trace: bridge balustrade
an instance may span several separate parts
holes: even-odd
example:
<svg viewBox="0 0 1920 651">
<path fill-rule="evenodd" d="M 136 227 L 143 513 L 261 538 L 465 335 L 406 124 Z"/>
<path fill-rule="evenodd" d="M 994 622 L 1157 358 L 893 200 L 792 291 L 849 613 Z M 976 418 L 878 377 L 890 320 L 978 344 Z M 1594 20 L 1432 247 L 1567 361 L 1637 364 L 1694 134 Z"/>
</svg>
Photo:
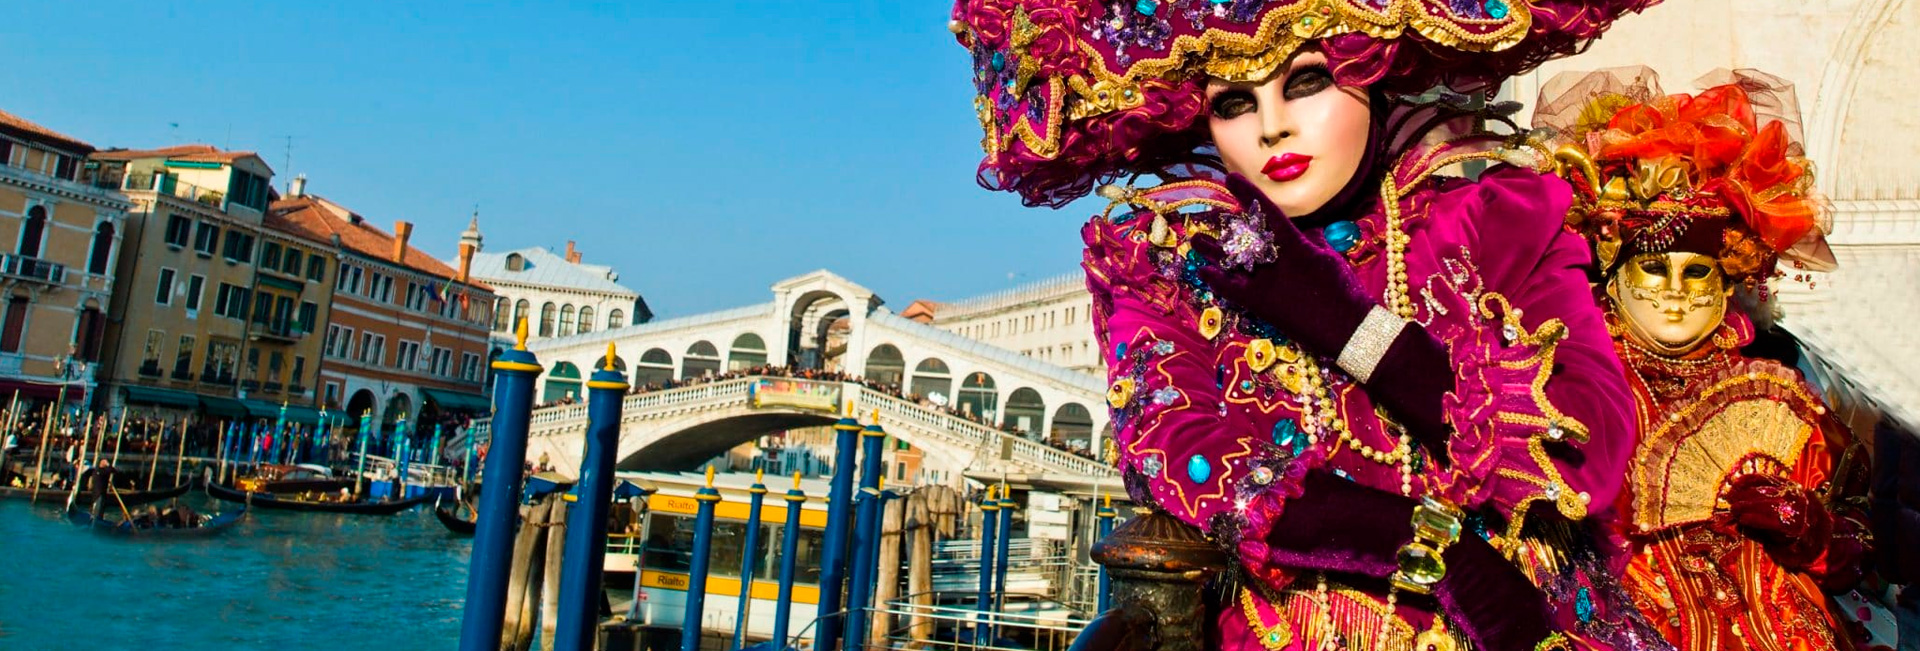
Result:
<svg viewBox="0 0 1920 651">
<path fill-rule="evenodd" d="M 906 425 L 923 444 L 936 443 L 959 449 L 977 451 L 976 465 L 994 466 L 975 470 L 1023 469 L 1051 472 L 1068 472 L 1079 475 L 1111 475 L 1115 471 L 1105 464 L 873 389 L 857 382 L 846 382 L 842 394 L 852 397 L 858 410 L 878 409 L 890 421 Z M 748 404 L 751 388 L 764 377 L 748 376 L 709 383 L 629 395 L 623 398 L 623 420 L 631 422 L 656 418 L 691 407 L 719 408 Z M 588 421 L 586 404 L 548 406 L 532 413 L 530 437 L 543 437 L 574 434 Z M 470 435 L 485 439 L 491 430 L 489 420 L 477 420 L 470 429 Z M 763 376 L 778 380 L 794 379 L 777 376 Z"/>
</svg>

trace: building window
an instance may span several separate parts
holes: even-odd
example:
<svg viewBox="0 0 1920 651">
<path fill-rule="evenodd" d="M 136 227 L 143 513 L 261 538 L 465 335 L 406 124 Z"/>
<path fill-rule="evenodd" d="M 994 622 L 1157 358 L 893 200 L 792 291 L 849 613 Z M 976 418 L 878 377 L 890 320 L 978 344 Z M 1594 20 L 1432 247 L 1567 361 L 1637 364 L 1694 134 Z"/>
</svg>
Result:
<svg viewBox="0 0 1920 651">
<path fill-rule="evenodd" d="M 281 269 L 286 274 L 297 277 L 300 275 L 302 268 L 303 256 L 301 251 L 290 246 L 285 248 L 285 255 L 284 264 Z"/>
<path fill-rule="evenodd" d="M 45 206 L 35 205 L 27 210 L 28 217 L 22 229 L 16 252 L 25 257 L 39 257 L 45 234 L 47 220 L 46 216 L 47 212 Z"/>
<path fill-rule="evenodd" d="M 444 348 L 433 348 L 431 358 L 431 367 L 430 372 L 435 375 L 444 376 L 450 376 L 452 369 L 451 360 L 452 350 Z"/>
<path fill-rule="evenodd" d="M 29 297 L 14 295 L 9 298 L 6 306 L 4 327 L 0 332 L 0 352 L 15 353 L 19 352 L 29 304 Z"/>
<path fill-rule="evenodd" d="M 609 311 L 608 322 L 608 329 L 618 329 L 624 327 L 624 315 L 621 309 L 614 309 Z"/>
<path fill-rule="evenodd" d="M 281 255 L 282 249 L 281 245 L 275 242 L 267 242 L 261 248 L 261 254 L 259 265 L 267 270 L 278 271 L 281 264 Z"/>
<path fill-rule="evenodd" d="M 594 323 L 595 312 L 591 306 L 582 306 L 579 310 L 579 319 L 577 333 L 584 334 L 592 331 Z"/>
<path fill-rule="evenodd" d="M 230 383 L 234 378 L 234 374 L 237 369 L 239 345 L 235 342 L 215 339 L 209 341 L 209 352 L 203 366 L 203 381 L 211 381 L 221 383 Z"/>
<path fill-rule="evenodd" d="M 109 261 L 111 257 L 115 232 L 114 226 L 108 222 L 102 222 L 96 229 L 88 264 L 88 273 L 103 275 L 108 273 Z"/>
<path fill-rule="evenodd" d="M 340 389 L 339 383 L 330 383 L 325 383 L 324 394 L 324 405 L 332 407 L 336 407 L 339 405 L 338 400 Z"/>
<path fill-rule="evenodd" d="M 540 317 L 539 336 L 544 338 L 553 336 L 556 317 L 557 309 L 554 303 L 548 302 L 543 305 Z"/>
<path fill-rule="evenodd" d="M 176 379 L 191 379 L 191 365 L 195 338 L 190 335 L 184 335 L 180 337 L 172 376 Z"/>
<path fill-rule="evenodd" d="M 165 242 L 168 246 L 182 248 L 187 246 L 192 235 L 193 222 L 184 216 L 172 215 L 169 219 L 165 234 Z"/>
<path fill-rule="evenodd" d="M 310 333 L 314 331 L 314 327 L 317 316 L 317 304 L 310 301 L 303 301 L 299 309 L 297 326 L 299 331 L 303 333 Z"/>
<path fill-rule="evenodd" d="M 305 359 L 303 356 L 295 356 L 291 374 L 288 380 L 289 390 L 291 391 L 293 387 L 300 387 L 304 386 L 303 377 L 304 373 Z"/>
<path fill-rule="evenodd" d="M 508 328 L 511 331 L 516 331 L 520 324 L 526 321 L 530 307 L 530 303 L 526 299 L 521 299 L 516 302 L 513 314 L 512 323 Z"/>
<path fill-rule="evenodd" d="M 205 278 L 199 275 L 190 275 L 187 284 L 187 290 L 185 298 L 185 308 L 189 311 L 190 315 L 200 309 Z"/>
<path fill-rule="evenodd" d="M 478 371 L 479 356 L 471 353 L 462 353 L 461 371 L 460 375 L 461 379 L 468 381 L 475 381 L 479 380 Z"/>
<path fill-rule="evenodd" d="M 323 282 L 324 278 L 326 260 L 319 254 L 314 254 L 307 257 L 306 268 L 306 275 L 309 280 L 316 282 Z"/>
<path fill-rule="evenodd" d="M 155 292 L 155 303 L 161 305 L 170 305 L 174 290 L 175 270 L 170 268 L 161 268 L 158 273 L 158 277 Z"/>
<path fill-rule="evenodd" d="M 245 320 L 247 313 L 246 309 L 250 291 L 249 289 L 221 282 L 217 295 L 215 313 L 229 318 Z"/>
<path fill-rule="evenodd" d="M 194 248 L 197 253 L 209 257 L 213 255 L 220 238 L 220 229 L 212 223 L 208 222 L 199 223 L 194 238 Z"/>
<path fill-rule="evenodd" d="M 64 155 L 56 155 L 55 177 L 70 181 L 76 180 L 78 166 L 76 158 Z"/>
<path fill-rule="evenodd" d="M 419 344 L 411 341 L 401 340 L 396 345 L 397 356 L 395 365 L 402 370 L 414 370 L 419 354 Z"/>
<path fill-rule="evenodd" d="M 506 303 L 507 299 L 504 297 L 497 297 L 494 302 L 494 312 L 493 317 L 494 321 L 493 330 L 497 332 L 506 332 L 511 328 L 509 316 L 511 316 L 510 310 L 506 309 Z"/>
<path fill-rule="evenodd" d="M 157 329 L 148 330 L 147 337 L 143 349 L 143 363 L 141 373 L 146 374 L 158 375 L 165 335 L 164 331 Z M 152 369 L 149 374 L 147 369 Z"/>
<path fill-rule="evenodd" d="M 562 336 L 572 334 L 574 323 L 574 306 L 569 304 L 563 306 L 560 312 L 558 332 Z"/>
<path fill-rule="evenodd" d="M 254 247 L 254 237 L 239 230 L 229 230 L 226 235 L 223 254 L 226 259 L 236 262 L 247 262 L 252 260 Z"/>
<path fill-rule="evenodd" d="M 267 324 L 270 322 L 275 296 L 268 294 L 256 294 L 252 314 L 252 321 L 257 324 Z"/>
</svg>

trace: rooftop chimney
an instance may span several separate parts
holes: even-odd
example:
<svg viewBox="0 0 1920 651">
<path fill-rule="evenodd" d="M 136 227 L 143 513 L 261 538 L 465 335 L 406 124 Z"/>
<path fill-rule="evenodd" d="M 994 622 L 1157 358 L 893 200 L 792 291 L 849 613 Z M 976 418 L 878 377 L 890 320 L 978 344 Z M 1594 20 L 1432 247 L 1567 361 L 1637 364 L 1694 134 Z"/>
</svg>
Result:
<svg viewBox="0 0 1920 651">
<path fill-rule="evenodd" d="M 404 264 L 404 259 L 413 226 L 410 222 L 403 220 L 397 220 L 394 229 L 394 248 L 392 254 L 392 261 Z"/>
<path fill-rule="evenodd" d="M 290 182 L 289 191 L 289 197 L 296 198 L 304 196 L 307 180 L 304 174 L 299 174 Z"/>
<path fill-rule="evenodd" d="M 473 256 L 476 250 L 475 245 L 469 242 L 464 241 L 459 244 L 458 261 L 458 274 L 457 281 L 464 283 L 468 281 Z"/>
<path fill-rule="evenodd" d="M 569 240 L 567 243 L 565 258 L 569 263 L 576 264 L 580 264 L 582 259 L 581 253 L 577 250 L 575 241 Z"/>
</svg>

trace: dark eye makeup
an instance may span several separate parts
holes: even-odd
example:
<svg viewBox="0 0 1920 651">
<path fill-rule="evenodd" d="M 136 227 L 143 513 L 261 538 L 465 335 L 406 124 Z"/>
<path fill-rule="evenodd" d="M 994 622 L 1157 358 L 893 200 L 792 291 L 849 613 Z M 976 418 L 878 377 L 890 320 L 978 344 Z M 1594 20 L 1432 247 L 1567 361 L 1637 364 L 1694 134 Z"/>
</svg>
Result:
<svg viewBox="0 0 1920 651">
<path fill-rule="evenodd" d="M 1256 101 L 1253 95 L 1249 90 L 1242 88 L 1229 88 L 1218 93 L 1210 100 L 1210 111 L 1215 119 L 1231 119 L 1254 111 L 1256 107 Z"/>
<path fill-rule="evenodd" d="M 1310 64 L 1290 72 L 1284 87 L 1284 96 L 1290 100 L 1304 98 L 1318 93 L 1332 87 L 1335 83 L 1330 69 L 1323 64 Z"/>
</svg>

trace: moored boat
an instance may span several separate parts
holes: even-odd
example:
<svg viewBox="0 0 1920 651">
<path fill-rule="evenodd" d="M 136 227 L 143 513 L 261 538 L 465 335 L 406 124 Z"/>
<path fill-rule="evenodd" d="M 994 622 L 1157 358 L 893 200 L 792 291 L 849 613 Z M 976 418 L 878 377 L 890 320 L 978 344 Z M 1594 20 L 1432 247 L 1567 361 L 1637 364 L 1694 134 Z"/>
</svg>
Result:
<svg viewBox="0 0 1920 651">
<path fill-rule="evenodd" d="M 359 501 L 328 499 L 321 497 L 335 495 L 331 493 L 302 493 L 303 497 L 291 497 L 262 492 L 250 492 L 215 483 L 209 483 L 206 491 L 208 495 L 220 500 L 275 510 L 372 515 L 392 515 L 431 501 L 430 495 L 396 501 Z"/>
<path fill-rule="evenodd" d="M 452 509 L 437 503 L 434 509 L 435 516 L 449 531 L 458 536 L 473 536 L 476 530 L 476 523 L 472 520 L 463 519 L 459 515 L 460 510 L 464 508 L 471 514 L 471 508 L 463 504 L 456 503 Z"/>
<path fill-rule="evenodd" d="M 141 505 L 180 497 L 192 488 L 192 481 L 169 488 L 151 491 L 118 491 L 118 496 L 128 506 Z M 71 492 L 69 489 L 41 489 L 36 496 L 33 488 L 11 487 L 0 487 L 0 499 L 10 499 L 31 500 L 37 503 L 66 503 Z"/>
<path fill-rule="evenodd" d="M 81 509 L 68 510 L 67 517 L 70 522 L 101 534 L 142 538 L 179 538 L 211 536 L 230 528 L 239 522 L 248 511 L 244 506 L 238 509 L 211 515 L 194 513 L 188 514 L 183 521 L 174 521 L 171 515 L 162 515 L 148 519 L 131 519 L 113 520 L 106 518 L 97 518 Z"/>
</svg>

